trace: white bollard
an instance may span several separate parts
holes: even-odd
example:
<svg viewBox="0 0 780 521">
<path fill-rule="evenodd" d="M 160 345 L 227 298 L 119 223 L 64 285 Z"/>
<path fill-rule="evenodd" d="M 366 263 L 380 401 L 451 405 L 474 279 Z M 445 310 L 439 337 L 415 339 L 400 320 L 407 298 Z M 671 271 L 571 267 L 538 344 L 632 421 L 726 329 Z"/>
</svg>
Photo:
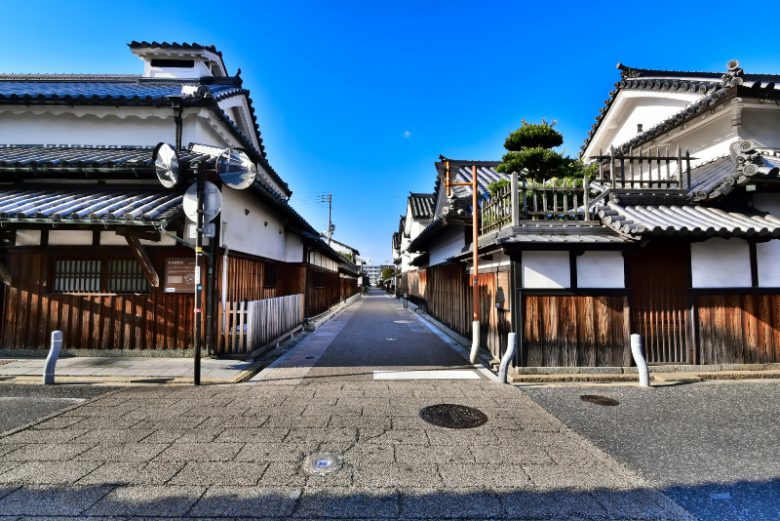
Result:
<svg viewBox="0 0 780 521">
<path fill-rule="evenodd" d="M 644 356 L 641 336 L 637 334 L 631 334 L 630 337 L 631 348 L 632 354 L 638 370 L 640 386 L 646 387 L 650 387 L 649 378 L 649 370 Z"/>
<path fill-rule="evenodd" d="M 508 335 L 508 340 L 507 349 L 504 354 L 499 366 L 498 376 L 499 382 L 504 384 L 508 383 L 508 368 L 511 361 L 513 359 L 516 348 L 516 333 L 511 331 Z"/>
<path fill-rule="evenodd" d="M 470 363 L 474 365 L 477 361 L 479 349 L 480 335 L 480 321 L 472 321 L 472 344 L 470 354 Z"/>
<path fill-rule="evenodd" d="M 63 340 L 63 335 L 62 331 L 56 330 L 51 333 L 51 344 L 49 353 L 46 360 L 43 376 L 43 385 L 50 385 L 55 383 L 55 366 L 61 351 Z"/>
</svg>

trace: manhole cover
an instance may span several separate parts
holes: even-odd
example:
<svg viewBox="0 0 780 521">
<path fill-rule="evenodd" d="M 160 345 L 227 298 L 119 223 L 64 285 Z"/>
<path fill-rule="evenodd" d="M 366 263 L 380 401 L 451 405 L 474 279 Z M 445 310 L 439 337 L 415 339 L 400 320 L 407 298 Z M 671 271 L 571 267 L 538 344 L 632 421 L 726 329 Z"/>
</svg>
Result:
<svg viewBox="0 0 780 521">
<path fill-rule="evenodd" d="M 339 455 L 332 453 L 316 453 L 308 456 L 306 458 L 303 465 L 303 470 L 306 474 L 324 476 L 340 469 L 342 465 L 342 459 Z"/>
<path fill-rule="evenodd" d="M 599 395 L 581 395 L 580 399 L 587 402 L 603 406 L 617 406 L 620 402 L 611 398 Z"/>
<path fill-rule="evenodd" d="M 461 405 L 451 404 L 438 404 L 423 408 L 420 412 L 420 417 L 425 421 L 434 425 L 447 428 L 460 429 L 474 428 L 482 425 L 487 422 L 488 418 L 485 414 L 477 409 Z"/>
<path fill-rule="evenodd" d="M 413 322 L 409 320 L 408 320 L 395 320 L 394 323 L 399 324 L 409 324 Z"/>
</svg>

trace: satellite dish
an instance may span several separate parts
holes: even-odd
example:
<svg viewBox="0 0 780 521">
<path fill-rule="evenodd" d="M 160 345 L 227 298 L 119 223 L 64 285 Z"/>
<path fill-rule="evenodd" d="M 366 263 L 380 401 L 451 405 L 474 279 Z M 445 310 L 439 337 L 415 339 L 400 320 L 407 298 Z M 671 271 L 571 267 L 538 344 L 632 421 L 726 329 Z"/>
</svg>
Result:
<svg viewBox="0 0 780 521">
<path fill-rule="evenodd" d="M 173 147 L 167 143 L 161 141 L 155 148 L 153 154 L 153 162 L 158 179 L 165 188 L 173 188 L 178 184 L 180 171 L 180 164 L 178 156 Z"/>
<path fill-rule="evenodd" d="M 244 151 L 236 148 L 226 148 L 218 157 L 216 161 L 216 171 L 224 184 L 234 189 L 241 190 L 245 189 L 252 185 L 257 176 L 257 171 L 254 163 Z"/>
<path fill-rule="evenodd" d="M 203 223 L 205 224 L 210 222 L 220 213 L 222 204 L 222 197 L 219 188 L 211 182 L 204 181 L 203 204 L 204 211 L 203 218 Z M 186 216 L 193 222 L 197 222 L 198 212 L 197 189 L 197 183 L 192 183 L 185 192 L 183 202 L 183 209 Z"/>
</svg>

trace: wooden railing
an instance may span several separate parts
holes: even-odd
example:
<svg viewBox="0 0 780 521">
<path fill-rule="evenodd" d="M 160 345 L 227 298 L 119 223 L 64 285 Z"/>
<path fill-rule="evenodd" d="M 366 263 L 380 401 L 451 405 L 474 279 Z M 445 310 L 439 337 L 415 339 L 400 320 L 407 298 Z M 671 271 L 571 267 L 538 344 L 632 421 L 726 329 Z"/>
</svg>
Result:
<svg viewBox="0 0 780 521">
<path fill-rule="evenodd" d="M 698 159 L 691 156 L 687 150 L 684 154 L 678 146 L 675 153 L 670 155 L 667 147 L 662 151 L 660 147 L 645 149 L 640 148 L 637 152 L 632 149 L 626 154 L 622 152 L 612 151 L 608 154 L 601 154 L 589 158 L 598 162 L 598 172 L 595 180 L 606 188 L 650 190 L 672 190 L 687 189 L 691 184 L 691 161 Z"/>
<path fill-rule="evenodd" d="M 517 225 L 524 220 L 542 221 L 547 220 L 556 221 L 577 220 L 590 221 L 589 202 L 589 182 L 584 178 L 581 186 L 573 186 L 567 181 L 553 179 L 542 182 L 531 182 L 518 179 L 517 174 L 512 174 L 510 185 L 500 189 L 481 205 L 481 233 L 486 234 L 510 225 Z"/>
<path fill-rule="evenodd" d="M 252 301 L 228 302 L 223 310 L 220 304 L 219 337 L 219 354 L 238 355 L 251 353 L 283 335 L 303 323 L 304 315 L 304 299 L 302 293 L 281 297 Z"/>
</svg>

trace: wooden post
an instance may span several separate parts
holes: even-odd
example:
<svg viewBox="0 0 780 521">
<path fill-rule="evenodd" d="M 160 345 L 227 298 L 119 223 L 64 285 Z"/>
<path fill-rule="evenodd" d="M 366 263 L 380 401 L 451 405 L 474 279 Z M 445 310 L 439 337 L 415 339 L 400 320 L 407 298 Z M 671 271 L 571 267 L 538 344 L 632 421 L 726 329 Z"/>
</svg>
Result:
<svg viewBox="0 0 780 521">
<path fill-rule="evenodd" d="M 589 207 L 589 181 L 586 175 L 583 179 L 584 196 L 583 199 L 584 208 L 585 212 L 584 219 L 586 222 L 590 220 Z"/>
<path fill-rule="evenodd" d="M 511 188 L 510 186 L 511 194 L 511 204 L 512 226 L 518 226 L 520 221 L 519 208 L 518 176 L 517 172 L 511 172 Z"/>
<path fill-rule="evenodd" d="M 473 270 L 473 277 L 472 281 L 473 291 L 473 321 L 479 321 L 479 289 L 477 281 L 479 272 L 478 265 L 478 220 L 479 214 L 478 195 L 477 169 L 476 165 L 472 165 L 472 206 L 473 204 L 472 220 Z"/>
<path fill-rule="evenodd" d="M 686 188 L 689 189 L 691 185 L 691 168 L 690 161 L 691 159 L 689 150 L 686 150 L 686 176 L 687 184 Z"/>
</svg>

